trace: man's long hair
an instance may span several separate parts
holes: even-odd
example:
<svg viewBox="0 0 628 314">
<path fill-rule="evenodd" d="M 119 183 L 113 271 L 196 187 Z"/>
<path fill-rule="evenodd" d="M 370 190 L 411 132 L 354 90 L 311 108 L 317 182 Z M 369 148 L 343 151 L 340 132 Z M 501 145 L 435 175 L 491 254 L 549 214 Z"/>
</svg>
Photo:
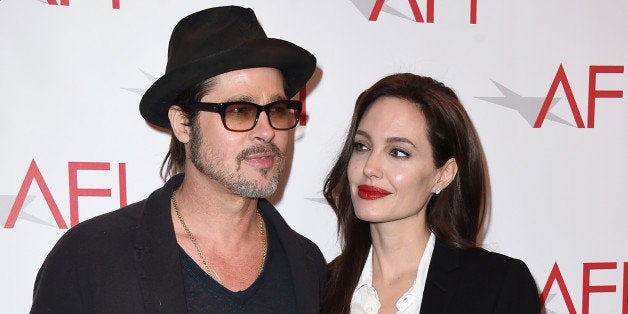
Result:
<svg viewBox="0 0 628 314">
<path fill-rule="evenodd" d="M 186 155 L 184 144 L 179 141 L 171 130 L 171 139 L 169 149 L 160 167 L 160 175 L 163 181 L 164 181 L 173 176 L 184 171 Z M 214 85 L 214 80 L 211 78 L 193 86 L 179 95 L 176 99 L 173 104 L 179 106 L 201 101 L 202 97 L 210 91 Z M 193 110 L 187 111 L 182 109 L 188 117 L 190 125 L 196 123 L 198 114 L 198 111 Z"/>
</svg>

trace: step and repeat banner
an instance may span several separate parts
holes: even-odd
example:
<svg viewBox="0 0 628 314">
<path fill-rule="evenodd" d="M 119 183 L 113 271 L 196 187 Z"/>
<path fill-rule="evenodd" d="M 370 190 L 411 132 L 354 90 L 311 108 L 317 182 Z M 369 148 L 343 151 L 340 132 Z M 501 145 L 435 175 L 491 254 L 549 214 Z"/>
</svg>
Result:
<svg viewBox="0 0 628 314">
<path fill-rule="evenodd" d="M 492 187 L 492 214 L 483 247 L 524 260 L 535 277 L 545 313 L 628 313 L 628 78 L 628 21 L 626 0 L 595 1 L 543 0 L 519 1 L 485 0 L 287 0 L 247 1 L 175 0 L 0 0 L 0 88 L 2 149 L 0 167 L 0 300 L 2 313 L 26 313 L 30 307 L 34 278 L 45 256 L 63 233 L 79 222 L 142 199 L 162 184 L 158 170 L 169 145 L 169 135 L 148 125 L 139 115 L 138 104 L 145 90 L 164 73 L 170 32 L 181 17 L 208 7 L 232 4 L 253 8 L 269 36 L 289 40 L 311 51 L 318 59 L 318 71 L 298 96 L 306 105 L 306 117 L 296 131 L 293 156 L 286 183 L 272 200 L 293 228 L 317 243 L 329 261 L 339 253 L 335 216 L 321 196 L 323 180 L 341 146 L 358 94 L 383 76 L 397 72 L 410 72 L 434 77 L 455 89 L 476 125 L 487 155 Z"/>
</svg>

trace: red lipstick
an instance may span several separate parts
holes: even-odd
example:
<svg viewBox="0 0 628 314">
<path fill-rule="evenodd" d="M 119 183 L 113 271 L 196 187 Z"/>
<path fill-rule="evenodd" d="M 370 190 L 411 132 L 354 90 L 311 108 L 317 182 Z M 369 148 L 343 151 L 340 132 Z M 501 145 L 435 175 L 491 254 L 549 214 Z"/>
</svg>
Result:
<svg viewBox="0 0 628 314">
<path fill-rule="evenodd" d="M 369 200 L 373 200 L 381 198 L 391 194 L 391 192 L 389 192 L 383 189 L 373 186 L 367 185 L 359 185 L 358 188 L 358 196 L 363 199 Z"/>
</svg>

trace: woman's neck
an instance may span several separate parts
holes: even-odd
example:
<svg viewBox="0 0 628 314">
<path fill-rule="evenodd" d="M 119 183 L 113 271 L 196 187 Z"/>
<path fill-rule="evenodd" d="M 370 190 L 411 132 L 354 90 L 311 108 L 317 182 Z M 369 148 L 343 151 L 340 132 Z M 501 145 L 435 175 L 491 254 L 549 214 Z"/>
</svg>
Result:
<svg viewBox="0 0 628 314">
<path fill-rule="evenodd" d="M 371 224 L 371 233 L 373 244 L 373 278 L 377 277 L 381 279 L 385 282 L 393 281 L 403 274 L 413 273 L 415 274 L 424 251 L 430 236 L 430 232 L 425 224 L 415 221 L 397 221 L 392 223 L 376 224 Z"/>
</svg>

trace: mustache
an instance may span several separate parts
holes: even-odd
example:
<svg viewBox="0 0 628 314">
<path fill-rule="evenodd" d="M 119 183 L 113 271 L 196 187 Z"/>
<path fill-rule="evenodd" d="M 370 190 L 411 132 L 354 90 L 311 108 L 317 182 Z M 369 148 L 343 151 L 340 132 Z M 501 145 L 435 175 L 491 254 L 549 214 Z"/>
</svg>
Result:
<svg viewBox="0 0 628 314">
<path fill-rule="evenodd" d="M 247 157 L 250 155 L 262 153 L 273 153 L 276 158 L 284 159 L 284 155 L 281 151 L 275 144 L 271 143 L 267 143 L 265 144 L 261 144 L 252 146 L 245 149 L 240 152 L 236 158 L 238 165 Z"/>
</svg>

